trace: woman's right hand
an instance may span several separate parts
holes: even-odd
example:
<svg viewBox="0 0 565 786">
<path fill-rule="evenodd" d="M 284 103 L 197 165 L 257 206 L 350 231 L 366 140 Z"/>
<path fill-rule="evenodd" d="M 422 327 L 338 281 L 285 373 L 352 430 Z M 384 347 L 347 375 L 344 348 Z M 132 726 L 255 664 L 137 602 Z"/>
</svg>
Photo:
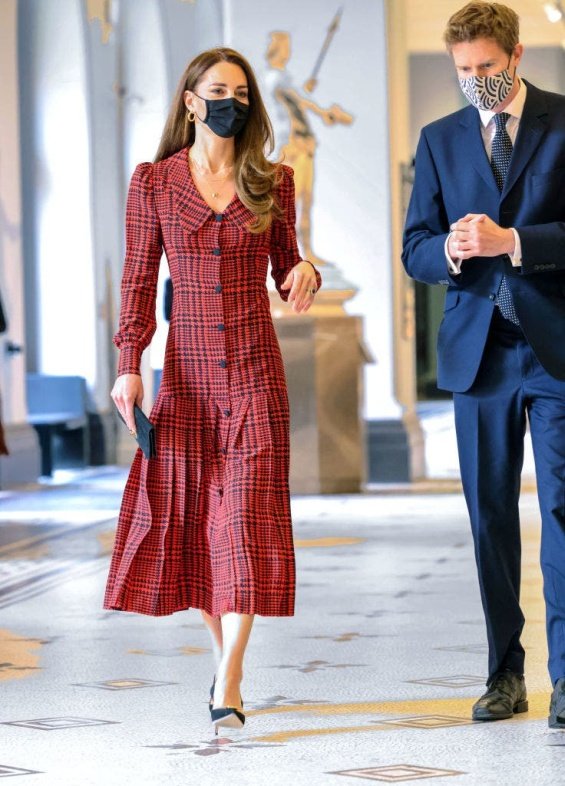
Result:
<svg viewBox="0 0 565 786">
<path fill-rule="evenodd" d="M 143 397 L 143 386 L 141 376 L 136 374 L 123 374 L 118 376 L 111 392 L 111 396 L 118 410 L 126 422 L 128 428 L 132 434 L 136 435 L 136 428 L 134 416 L 134 404 L 137 404 L 141 409 Z"/>
</svg>

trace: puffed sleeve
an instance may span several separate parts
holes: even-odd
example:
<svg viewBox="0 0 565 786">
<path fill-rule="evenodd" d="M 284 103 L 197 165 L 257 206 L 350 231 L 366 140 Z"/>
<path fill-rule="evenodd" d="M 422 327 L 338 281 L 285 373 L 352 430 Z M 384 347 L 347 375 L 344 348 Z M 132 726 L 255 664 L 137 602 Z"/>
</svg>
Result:
<svg viewBox="0 0 565 786">
<path fill-rule="evenodd" d="M 118 374 L 132 373 L 139 374 L 142 351 L 148 346 L 156 329 L 156 294 L 160 260 L 162 255 L 162 239 L 159 219 L 156 211 L 153 184 L 153 164 L 143 163 L 137 166 L 131 178 L 126 207 L 126 251 L 121 286 L 121 304 L 118 331 L 114 337 L 114 343 L 120 350 Z"/>
<path fill-rule="evenodd" d="M 296 215 L 295 196 L 294 173 L 291 167 L 282 164 L 283 176 L 278 188 L 277 197 L 283 213 L 282 217 L 274 221 L 272 227 L 270 252 L 271 268 L 271 274 L 282 300 L 287 301 L 290 290 L 282 290 L 281 287 L 292 268 L 302 260 L 298 248 L 296 236 Z M 317 281 L 317 290 L 321 285 L 321 275 L 314 267 Z"/>
</svg>

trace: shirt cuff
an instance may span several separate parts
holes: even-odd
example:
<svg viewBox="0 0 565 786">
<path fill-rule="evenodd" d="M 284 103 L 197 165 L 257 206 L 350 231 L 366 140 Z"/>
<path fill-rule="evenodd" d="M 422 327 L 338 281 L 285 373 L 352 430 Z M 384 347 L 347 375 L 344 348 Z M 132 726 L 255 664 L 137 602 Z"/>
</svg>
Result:
<svg viewBox="0 0 565 786">
<path fill-rule="evenodd" d="M 125 345 L 120 350 L 118 369 L 118 376 L 124 374 L 135 374 L 140 375 L 141 354 L 136 347 L 129 345 Z"/>
<path fill-rule="evenodd" d="M 447 261 L 448 269 L 451 275 L 459 275 L 461 272 L 462 259 L 452 260 L 452 259 L 448 251 L 448 245 L 452 232 L 450 232 L 447 236 L 444 246 L 445 257 Z"/>
<path fill-rule="evenodd" d="M 510 228 L 513 233 L 515 242 L 514 252 L 511 256 L 511 260 L 512 266 L 517 267 L 521 267 L 522 263 L 522 253 L 520 236 L 515 228 Z"/>
</svg>

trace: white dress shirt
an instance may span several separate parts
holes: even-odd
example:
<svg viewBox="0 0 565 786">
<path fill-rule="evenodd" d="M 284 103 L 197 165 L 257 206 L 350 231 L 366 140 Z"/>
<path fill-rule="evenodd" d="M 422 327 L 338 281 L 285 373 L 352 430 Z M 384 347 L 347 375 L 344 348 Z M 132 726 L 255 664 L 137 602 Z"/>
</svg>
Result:
<svg viewBox="0 0 565 786">
<path fill-rule="evenodd" d="M 503 111 L 510 115 L 507 121 L 506 130 L 514 146 L 526 98 L 527 89 L 525 83 L 520 79 L 520 87 L 515 97 Z M 490 110 L 478 110 L 481 121 L 481 132 L 487 155 L 490 161 L 493 142 L 496 131 L 496 125 L 493 118 L 496 113 Z M 447 236 L 444 248 L 450 274 L 457 275 L 461 272 L 462 259 L 458 259 L 454 261 L 449 254 L 448 249 L 449 240 L 451 232 Z M 521 243 L 519 235 L 515 228 L 510 228 L 514 235 L 515 245 L 511 260 L 513 266 L 517 267 L 521 266 Z"/>
</svg>

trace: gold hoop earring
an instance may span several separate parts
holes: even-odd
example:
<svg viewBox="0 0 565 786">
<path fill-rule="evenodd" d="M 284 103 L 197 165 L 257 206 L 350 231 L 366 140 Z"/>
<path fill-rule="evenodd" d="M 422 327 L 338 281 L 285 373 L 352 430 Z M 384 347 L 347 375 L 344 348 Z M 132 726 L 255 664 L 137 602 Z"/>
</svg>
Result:
<svg viewBox="0 0 565 786">
<path fill-rule="evenodd" d="M 193 110 L 189 110 L 187 114 L 188 118 L 188 121 L 192 123 L 193 122 L 195 121 L 195 117 L 196 117 L 195 113 Z"/>
</svg>

